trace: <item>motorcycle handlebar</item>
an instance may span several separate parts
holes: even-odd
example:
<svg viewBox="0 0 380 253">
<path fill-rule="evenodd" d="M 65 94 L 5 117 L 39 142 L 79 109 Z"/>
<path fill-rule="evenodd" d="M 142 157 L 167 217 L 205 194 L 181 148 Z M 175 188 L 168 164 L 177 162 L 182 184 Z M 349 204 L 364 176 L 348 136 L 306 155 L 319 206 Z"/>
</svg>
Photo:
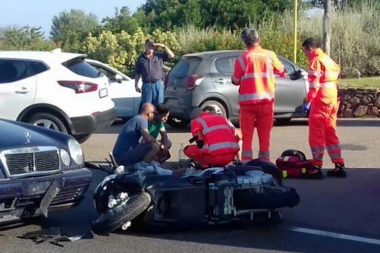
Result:
<svg viewBox="0 0 380 253">
<path fill-rule="evenodd" d="M 109 174 L 112 174 L 112 171 L 108 169 L 107 169 L 102 166 L 98 164 L 96 164 L 89 162 L 85 162 L 85 167 L 89 168 L 90 169 L 94 169 L 101 170 Z"/>
</svg>

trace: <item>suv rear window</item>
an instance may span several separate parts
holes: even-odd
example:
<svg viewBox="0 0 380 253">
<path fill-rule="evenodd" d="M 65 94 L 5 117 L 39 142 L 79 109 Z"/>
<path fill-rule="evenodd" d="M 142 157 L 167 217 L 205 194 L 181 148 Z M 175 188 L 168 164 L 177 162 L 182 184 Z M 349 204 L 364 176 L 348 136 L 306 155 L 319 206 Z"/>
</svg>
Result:
<svg viewBox="0 0 380 253">
<path fill-rule="evenodd" d="M 178 78 L 184 78 L 190 75 L 194 74 L 194 73 L 196 69 L 199 65 L 202 59 L 198 57 L 190 57 L 188 58 L 182 58 L 173 68 L 170 73 L 170 76 L 177 79 Z"/>
<path fill-rule="evenodd" d="M 73 59 L 62 64 L 73 72 L 79 75 L 91 78 L 97 78 L 103 76 L 103 74 L 86 62 L 85 62 L 83 58 L 77 58 Z"/>
<path fill-rule="evenodd" d="M 10 83 L 22 80 L 23 79 L 27 78 L 33 75 L 30 70 L 29 67 L 28 61 L 24 60 L 13 60 L 4 59 L 0 60 L 0 83 Z"/>
</svg>

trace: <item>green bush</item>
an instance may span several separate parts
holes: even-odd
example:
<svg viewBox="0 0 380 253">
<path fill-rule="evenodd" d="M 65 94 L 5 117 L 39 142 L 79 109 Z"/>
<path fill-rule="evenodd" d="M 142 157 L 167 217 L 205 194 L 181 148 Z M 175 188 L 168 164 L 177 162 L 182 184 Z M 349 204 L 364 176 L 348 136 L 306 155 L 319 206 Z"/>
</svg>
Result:
<svg viewBox="0 0 380 253">
<path fill-rule="evenodd" d="M 330 26 L 331 38 L 330 51 L 331 57 L 339 63 L 342 68 L 342 75 L 348 77 L 356 76 L 359 74 L 362 76 L 380 76 L 380 16 L 377 8 L 364 0 L 361 5 L 343 10 L 332 10 L 330 17 Z M 322 43 L 323 35 L 323 18 L 319 17 L 314 17 L 310 18 L 300 12 L 298 27 L 298 32 L 301 38 L 313 37 L 317 39 Z M 287 34 L 292 33 L 293 27 L 293 13 L 289 11 L 282 16 L 281 21 L 278 26 L 278 32 Z"/>
<path fill-rule="evenodd" d="M 246 49 L 240 38 L 240 32 L 234 33 L 225 30 L 221 31 L 212 28 L 206 29 L 198 29 L 191 26 L 188 26 L 178 31 L 179 41 L 182 47 L 181 54 L 184 54 L 197 52 L 219 50 L 233 50 Z M 266 49 L 274 51 L 278 55 L 288 58 L 289 60 L 293 60 L 293 53 L 294 49 L 293 44 L 293 35 L 289 34 L 279 33 L 275 28 L 273 24 L 271 26 L 269 22 L 257 28 L 262 38 L 262 47 Z M 297 40 L 297 63 L 306 67 L 307 61 L 300 46 L 301 40 L 299 37 Z"/>
<path fill-rule="evenodd" d="M 123 31 L 115 33 L 104 29 L 95 35 L 90 34 L 82 40 L 78 39 L 63 48 L 64 51 L 88 53 L 89 57 L 107 63 L 125 73 L 133 73 L 135 63 L 137 58 L 144 50 L 144 43 L 147 38 L 154 38 L 157 42 L 167 44 L 177 56 L 169 65 L 173 65 L 185 54 L 205 51 L 243 49 L 245 48 L 239 37 L 240 30 L 234 32 L 212 28 L 200 29 L 193 26 L 186 26 L 172 31 L 164 31 L 156 30 L 151 34 L 147 34 L 140 28 L 133 35 Z M 341 65 L 343 76 L 351 77 L 359 75 L 364 76 L 380 76 L 380 16 L 376 7 L 371 5 L 366 1 L 362 1 L 361 5 L 340 10 L 333 10 L 330 17 L 331 27 L 331 57 Z M 260 25 L 256 26 L 262 39 L 262 46 L 289 60 L 293 60 L 294 45 L 293 36 L 293 27 L 294 17 L 292 9 L 283 14 L 269 17 L 265 20 L 260 20 Z M 307 67 L 307 60 L 302 51 L 301 47 L 302 41 L 308 37 L 315 37 L 322 43 L 322 17 L 307 17 L 300 9 L 299 13 L 297 47 L 297 64 Z M 60 46 L 44 39 L 38 39 L 34 41 L 27 40 L 23 41 L 0 38 L 0 50 L 49 50 Z"/>
</svg>

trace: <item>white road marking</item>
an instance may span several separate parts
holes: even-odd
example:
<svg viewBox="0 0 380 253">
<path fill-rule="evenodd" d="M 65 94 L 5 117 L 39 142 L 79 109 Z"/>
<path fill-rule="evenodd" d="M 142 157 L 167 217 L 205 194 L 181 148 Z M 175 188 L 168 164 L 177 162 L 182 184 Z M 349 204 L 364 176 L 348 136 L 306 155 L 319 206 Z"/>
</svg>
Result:
<svg viewBox="0 0 380 253">
<path fill-rule="evenodd" d="M 337 233 L 325 231 L 318 230 L 305 228 L 295 227 L 290 227 L 289 230 L 297 232 L 312 234 L 317 235 L 330 237 L 335 238 L 348 240 L 366 243 L 380 245 L 380 240 L 350 235 Z"/>
</svg>

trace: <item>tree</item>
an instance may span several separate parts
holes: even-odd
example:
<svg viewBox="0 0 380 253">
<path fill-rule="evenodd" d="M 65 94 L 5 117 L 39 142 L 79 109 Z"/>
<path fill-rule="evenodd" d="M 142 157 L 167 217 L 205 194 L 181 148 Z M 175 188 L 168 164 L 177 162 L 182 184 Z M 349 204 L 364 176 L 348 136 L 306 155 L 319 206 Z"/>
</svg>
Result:
<svg viewBox="0 0 380 253">
<path fill-rule="evenodd" d="M 292 0 L 207 0 L 149 0 L 139 9 L 144 11 L 147 23 L 149 23 L 151 27 L 165 29 L 172 29 L 186 25 L 193 25 L 199 28 L 204 28 L 214 26 L 221 28 L 227 27 L 233 29 L 241 28 L 248 25 L 254 21 L 259 22 L 265 17 L 274 13 L 281 14 L 286 8 L 292 4 Z"/>
<path fill-rule="evenodd" d="M 380 4 L 380 0 L 331 0 L 331 6 L 332 6 L 339 9 L 344 9 L 348 7 L 354 7 L 359 5 L 363 3 L 364 2 L 369 3 L 373 5 L 377 5 L 378 8 Z M 322 9 L 324 5 L 326 0 L 312 0 L 308 2 L 314 7 L 322 7 Z"/>
<path fill-rule="evenodd" d="M 116 7 L 115 10 L 115 16 L 113 17 L 107 17 L 102 20 L 103 28 L 107 30 L 111 31 L 114 33 L 119 33 L 122 31 L 124 31 L 130 34 L 134 34 L 141 25 L 138 19 L 132 16 L 130 9 L 126 6 L 125 6 L 120 9 L 120 12 Z"/>
<path fill-rule="evenodd" d="M 50 31 L 51 39 L 55 42 L 61 42 L 64 49 L 66 47 L 74 50 L 79 47 L 79 42 L 87 36 L 89 32 L 95 33 L 99 31 L 100 26 L 98 21 L 97 16 L 91 13 L 87 14 L 81 10 L 73 9 L 68 12 L 60 12 L 58 16 L 54 16 L 52 20 L 51 33 Z"/>
<path fill-rule="evenodd" d="M 200 1 L 196 0 L 147 0 L 146 3 L 138 10 L 144 12 L 146 17 L 146 22 L 151 29 L 152 30 L 159 28 L 166 30 L 169 30 L 189 24 L 198 25 L 202 18 L 200 14 Z"/>
<path fill-rule="evenodd" d="M 4 50 L 12 49 L 21 50 L 49 50 L 53 48 L 54 44 L 49 42 L 44 38 L 44 34 L 41 30 L 41 27 L 33 27 L 27 26 L 19 27 L 15 26 L 13 27 L 5 27 L 0 29 L 0 35 L 1 49 Z"/>
</svg>

